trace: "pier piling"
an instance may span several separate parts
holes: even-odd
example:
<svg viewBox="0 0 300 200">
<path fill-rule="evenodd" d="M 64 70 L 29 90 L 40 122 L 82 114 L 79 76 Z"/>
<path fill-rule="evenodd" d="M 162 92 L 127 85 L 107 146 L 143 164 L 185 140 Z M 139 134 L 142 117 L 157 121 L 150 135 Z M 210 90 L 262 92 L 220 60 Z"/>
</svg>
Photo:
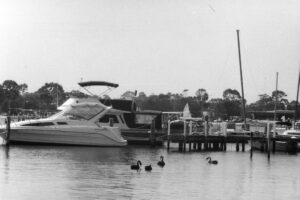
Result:
<svg viewBox="0 0 300 200">
<path fill-rule="evenodd" d="M 150 143 L 153 147 L 154 146 L 156 141 L 155 142 L 156 139 L 154 133 L 155 135 L 155 120 L 152 120 L 151 127 L 150 135 L 149 136 Z"/>
<path fill-rule="evenodd" d="M 171 123 L 169 119 L 168 122 L 168 127 L 167 140 L 167 151 L 169 151 L 170 147 L 170 125 Z"/>
<path fill-rule="evenodd" d="M 9 113 L 7 117 L 6 130 L 7 128 L 6 132 L 6 136 L 5 143 L 6 141 L 6 146 L 8 146 L 10 141 L 10 127 L 11 119 Z"/>
<path fill-rule="evenodd" d="M 239 152 L 239 142 L 236 142 L 236 151 Z"/>
<path fill-rule="evenodd" d="M 251 132 L 250 135 L 250 157 L 252 160 L 253 154 L 253 132 Z"/>
<path fill-rule="evenodd" d="M 270 125 L 272 124 L 268 123 L 267 126 L 267 149 L 268 159 L 270 159 Z"/>
<path fill-rule="evenodd" d="M 208 123 L 206 120 L 204 126 L 205 135 L 204 150 L 208 150 Z"/>
</svg>

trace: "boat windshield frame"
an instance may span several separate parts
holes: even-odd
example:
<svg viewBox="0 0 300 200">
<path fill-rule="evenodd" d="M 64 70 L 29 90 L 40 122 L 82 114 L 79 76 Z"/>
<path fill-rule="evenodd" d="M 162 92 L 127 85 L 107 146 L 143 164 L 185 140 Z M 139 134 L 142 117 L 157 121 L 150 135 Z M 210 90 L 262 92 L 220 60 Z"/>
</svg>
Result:
<svg viewBox="0 0 300 200">
<path fill-rule="evenodd" d="M 59 112 L 51 116 L 50 118 L 66 118 L 77 120 L 90 120 L 102 113 L 106 110 L 110 108 L 108 107 L 104 107 L 98 104 L 89 104 L 85 103 L 87 104 L 82 104 L 72 105 L 66 109 L 62 110 Z M 82 108 L 87 108 L 90 110 L 84 110 L 88 112 L 85 112 L 85 114 L 82 114 L 83 112 Z M 88 113 L 90 111 L 95 111 L 97 112 L 92 112 Z M 87 114 L 89 115 L 84 115 Z M 81 111 L 80 109 L 81 107 Z"/>
</svg>

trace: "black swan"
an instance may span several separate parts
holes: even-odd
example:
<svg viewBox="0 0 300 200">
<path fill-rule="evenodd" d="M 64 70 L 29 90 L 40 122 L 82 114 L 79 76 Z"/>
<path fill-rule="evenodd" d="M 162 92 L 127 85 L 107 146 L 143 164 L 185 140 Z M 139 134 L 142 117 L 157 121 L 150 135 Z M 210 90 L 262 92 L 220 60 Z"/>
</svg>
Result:
<svg viewBox="0 0 300 200">
<path fill-rule="evenodd" d="M 141 165 L 142 165 L 141 161 L 139 160 L 138 160 L 136 165 L 131 165 L 131 169 L 134 170 L 139 170 Z"/>
<path fill-rule="evenodd" d="M 151 163 L 150 165 L 145 166 L 145 171 L 151 171 L 152 169 Z"/>
<path fill-rule="evenodd" d="M 210 164 L 218 164 L 218 161 L 216 160 L 211 160 L 211 157 L 207 157 L 206 159 L 210 161 L 207 162 Z"/>
<path fill-rule="evenodd" d="M 160 156 L 160 158 L 161 160 L 156 164 L 159 165 L 160 167 L 164 167 L 165 165 L 165 163 L 163 159 L 165 158 L 162 156 Z"/>
</svg>

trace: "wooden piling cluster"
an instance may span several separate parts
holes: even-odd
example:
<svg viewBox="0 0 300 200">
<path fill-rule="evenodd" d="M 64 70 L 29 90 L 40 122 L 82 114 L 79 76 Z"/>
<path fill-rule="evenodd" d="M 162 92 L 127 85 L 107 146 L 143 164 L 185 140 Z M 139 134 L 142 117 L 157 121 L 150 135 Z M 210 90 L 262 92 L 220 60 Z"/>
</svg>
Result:
<svg viewBox="0 0 300 200">
<path fill-rule="evenodd" d="M 170 143 L 178 143 L 178 150 L 181 151 L 186 151 L 186 145 L 188 145 L 188 150 L 191 151 L 202 151 L 200 150 L 209 151 L 226 151 L 227 149 L 227 144 L 230 143 L 235 143 L 236 145 L 236 151 L 240 151 L 240 145 L 241 147 L 241 151 L 245 152 L 245 144 L 248 143 L 249 137 L 237 136 L 223 136 L 205 135 L 207 136 L 200 134 L 202 135 L 186 135 L 188 136 L 180 135 L 168 135 L 167 148 L 169 151 L 170 147 Z"/>
<path fill-rule="evenodd" d="M 178 143 L 178 150 L 181 152 L 186 152 L 187 150 L 186 144 L 188 147 L 188 151 L 227 151 L 227 143 L 235 144 L 235 148 L 237 152 L 240 151 L 245 152 L 245 145 L 248 144 L 250 145 L 250 158 L 254 157 L 253 156 L 253 143 L 258 141 L 261 145 L 261 151 L 266 152 L 269 160 L 270 158 L 270 152 L 275 153 L 277 147 L 276 142 L 281 142 L 286 143 L 286 152 L 291 153 L 296 153 L 298 149 L 297 148 L 297 143 L 300 143 L 300 138 L 292 138 L 289 136 L 277 135 L 271 131 L 272 124 L 271 123 L 267 125 L 267 131 L 266 135 L 254 136 L 253 131 L 246 134 L 243 132 L 236 132 L 233 134 L 229 134 L 225 131 L 221 133 L 212 135 L 208 134 L 209 132 L 207 122 L 205 122 L 204 127 L 204 132 L 195 134 L 190 130 L 188 135 L 185 129 L 182 134 L 171 134 L 170 127 L 170 120 L 168 124 L 167 146 L 167 150 L 171 149 L 170 148 L 170 143 Z M 186 128 L 186 123 L 184 123 L 184 129 Z M 190 125 L 191 128 L 191 122 Z"/>
</svg>

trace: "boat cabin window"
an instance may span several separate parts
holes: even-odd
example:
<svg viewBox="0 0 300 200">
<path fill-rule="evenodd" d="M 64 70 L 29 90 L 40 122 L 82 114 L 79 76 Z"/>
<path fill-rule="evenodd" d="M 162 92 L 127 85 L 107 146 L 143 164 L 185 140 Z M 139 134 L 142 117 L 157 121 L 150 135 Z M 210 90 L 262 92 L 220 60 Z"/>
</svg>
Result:
<svg viewBox="0 0 300 200">
<path fill-rule="evenodd" d="M 39 123 L 34 123 L 24 124 L 21 126 L 51 126 L 55 124 L 51 122 L 41 122 Z"/>
<path fill-rule="evenodd" d="M 119 123 L 119 120 L 118 120 L 116 115 L 112 115 L 108 114 L 106 115 L 104 115 L 101 119 L 100 117 L 99 122 L 104 123 L 108 123 L 110 118 L 112 118 L 114 123 Z"/>
</svg>

